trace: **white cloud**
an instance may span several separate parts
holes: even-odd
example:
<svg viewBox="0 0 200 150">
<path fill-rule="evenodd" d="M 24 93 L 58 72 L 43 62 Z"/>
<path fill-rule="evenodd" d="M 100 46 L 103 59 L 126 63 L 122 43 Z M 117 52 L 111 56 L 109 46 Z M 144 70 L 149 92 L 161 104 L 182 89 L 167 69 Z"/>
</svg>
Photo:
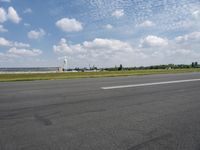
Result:
<svg viewBox="0 0 200 150">
<path fill-rule="evenodd" d="M 11 0 L 0 0 L 0 2 L 11 2 Z"/>
<path fill-rule="evenodd" d="M 5 26 L 1 25 L 0 26 L 0 32 L 8 32 L 8 30 L 3 27 Z"/>
<path fill-rule="evenodd" d="M 44 30 L 42 29 L 38 29 L 40 30 L 33 30 L 29 32 L 28 32 L 27 36 L 28 34 L 28 38 L 33 39 L 37 39 L 41 38 L 46 34 Z"/>
<path fill-rule="evenodd" d="M 75 44 L 70 44 L 65 38 L 61 39 L 59 43 L 53 46 L 54 52 L 63 56 L 67 56 L 69 59 L 71 65 L 72 63 L 74 67 L 81 66 L 86 66 L 89 64 L 94 64 L 101 67 L 104 66 L 113 66 L 121 64 L 125 66 L 135 66 L 146 65 L 165 64 L 172 63 L 179 64 L 184 63 L 188 64 L 192 62 L 192 61 L 196 61 L 200 59 L 200 53 L 196 50 L 198 50 L 198 45 L 196 48 L 192 47 L 185 46 L 181 43 L 177 43 L 174 39 L 167 39 L 151 35 L 149 35 L 141 40 L 141 47 L 137 47 L 132 46 L 129 42 L 125 42 L 120 40 L 112 39 L 95 38 L 94 40 L 90 41 L 85 41 L 81 43 Z"/>
<path fill-rule="evenodd" d="M 119 10 L 115 10 L 112 14 L 113 17 L 119 18 L 123 16 L 124 16 L 124 10 L 122 9 L 117 9 Z"/>
<path fill-rule="evenodd" d="M 195 10 L 192 14 L 193 17 L 198 18 L 200 17 L 200 10 Z"/>
<path fill-rule="evenodd" d="M 2 23 L 6 21 L 7 19 L 7 15 L 6 11 L 2 8 L 0 8 L 0 23 Z"/>
<path fill-rule="evenodd" d="M 16 10 L 12 7 L 9 7 L 8 10 L 7 18 L 13 22 L 16 23 L 18 23 L 22 20 L 21 19 L 18 14 Z"/>
<path fill-rule="evenodd" d="M 104 27 L 107 29 L 113 29 L 113 26 L 110 24 L 108 24 Z"/>
<path fill-rule="evenodd" d="M 26 27 L 30 27 L 32 25 L 28 23 L 24 23 L 25 28 Z"/>
<path fill-rule="evenodd" d="M 0 54 L 0 56 L 1 60 L 5 60 L 21 57 L 28 57 L 37 56 L 42 54 L 42 51 L 38 49 L 34 49 L 30 47 L 30 45 L 25 43 L 14 41 L 10 41 L 2 37 L 0 37 L 0 47 L 9 47 L 8 50 L 3 53 L 2 51 Z"/>
<path fill-rule="evenodd" d="M 192 5 L 189 7 L 188 8 L 189 13 L 190 11 L 190 15 L 192 15 L 193 19 L 200 19 L 200 5 L 194 5 L 196 4 Z"/>
<path fill-rule="evenodd" d="M 58 44 L 59 45 L 54 45 L 53 48 L 54 52 L 59 53 L 72 53 L 72 49 L 70 47 L 67 43 L 66 39 L 62 38 Z"/>
<path fill-rule="evenodd" d="M 9 41 L 4 38 L 0 37 L 0 46 L 11 46 L 12 45 L 10 41 Z"/>
<path fill-rule="evenodd" d="M 9 20 L 15 23 L 18 23 L 22 20 L 19 16 L 17 12 L 13 7 L 9 7 L 8 10 L 8 12 L 5 12 L 7 11 L 3 8 L 0 8 L 0 23 L 2 23 L 8 20 Z"/>
<path fill-rule="evenodd" d="M 80 66 L 84 66 L 90 64 L 95 64 L 102 67 L 103 66 L 111 66 L 118 65 L 121 63 L 128 66 L 135 65 L 135 63 L 139 63 L 136 61 L 140 60 L 140 61 L 146 58 L 147 56 L 139 50 L 135 48 L 130 44 L 126 42 L 119 40 L 113 39 L 109 39 L 95 38 L 94 40 L 90 41 L 85 41 L 79 44 L 69 44 L 66 39 L 61 39 L 59 43 L 58 44 L 53 46 L 53 51 L 58 54 L 65 55 L 69 58 L 70 63 L 75 65 L 76 64 Z"/>
<path fill-rule="evenodd" d="M 81 31 L 83 28 L 82 23 L 76 20 L 76 19 L 63 18 L 61 19 L 56 22 L 56 26 L 62 30 L 62 31 L 69 32 L 74 32 L 72 31 L 76 32 Z"/>
<path fill-rule="evenodd" d="M 30 46 L 30 45 L 25 43 L 19 42 L 12 42 L 12 46 L 24 48 L 22 47 L 26 48 L 29 48 Z"/>
<path fill-rule="evenodd" d="M 15 56 L 12 55 L 7 53 L 1 53 L 0 51 L 0 62 L 4 62 L 5 61 L 6 62 L 10 59 L 14 58 Z"/>
<path fill-rule="evenodd" d="M 27 56 L 31 57 L 29 56 L 37 56 L 43 53 L 42 52 L 42 51 L 38 49 L 24 49 L 26 48 L 21 49 L 14 47 L 13 47 L 8 50 L 8 54 L 12 54 L 12 55 L 24 57 Z"/>
<path fill-rule="evenodd" d="M 147 20 L 145 21 L 140 24 L 139 23 L 139 27 L 151 27 L 155 26 L 155 23 L 151 22 L 153 21 Z"/>
<path fill-rule="evenodd" d="M 170 47 L 170 49 L 156 50 L 154 51 L 150 57 L 152 58 L 152 61 L 150 61 L 152 64 L 153 60 L 156 64 L 160 63 L 165 64 L 169 63 L 180 64 L 189 64 L 194 61 L 198 61 L 200 58 L 200 53 L 197 52 L 193 50 L 189 49 L 180 48 L 176 47 Z"/>
<path fill-rule="evenodd" d="M 97 38 L 92 41 L 86 41 L 80 44 L 76 44 L 74 45 L 68 44 L 66 39 L 62 38 L 58 44 L 53 46 L 53 48 L 54 52 L 62 54 L 65 54 L 77 57 L 78 56 L 82 58 L 87 58 L 102 57 L 102 59 L 106 58 L 112 55 L 119 53 L 133 52 L 134 50 L 134 49 L 129 43 L 123 42 L 119 40 L 111 39 L 103 39 Z"/>
<path fill-rule="evenodd" d="M 174 39 L 167 39 L 159 40 L 156 38 L 146 38 L 146 40 L 145 42 L 143 38 L 141 41 L 142 41 L 140 49 L 143 53 L 147 55 L 149 57 L 145 60 L 148 62 L 146 65 L 155 64 L 166 64 L 170 63 L 179 64 L 189 64 L 194 61 L 198 61 L 200 58 L 199 45 L 200 47 L 200 37 L 198 32 L 194 32 L 181 36 L 177 37 Z M 165 43 L 166 44 L 161 44 L 161 43 Z M 156 42 L 159 41 L 161 42 Z"/>
<path fill-rule="evenodd" d="M 200 41 L 200 32 L 194 32 L 181 36 L 179 36 L 175 38 L 176 42 L 181 42 L 194 41 Z"/>
<path fill-rule="evenodd" d="M 141 40 L 141 47 L 163 47 L 168 45 L 168 40 L 167 39 L 163 39 L 163 38 L 151 35 L 148 36 Z"/>
<path fill-rule="evenodd" d="M 131 45 L 125 42 L 119 41 L 121 40 L 109 39 L 105 39 L 97 38 L 92 41 L 87 42 L 89 41 L 87 41 L 83 42 L 83 48 L 88 49 L 93 51 L 95 50 L 100 51 L 100 50 L 111 53 L 113 52 L 117 52 L 121 51 L 125 52 L 126 51 L 132 51 L 133 49 Z"/>
<path fill-rule="evenodd" d="M 9 47 L 13 47 L 26 48 L 30 47 L 30 45 L 25 43 L 14 41 L 16 42 L 10 41 L 2 37 L 0 37 L 0 48 L 2 46 L 6 47 L 4 46 Z"/>
<path fill-rule="evenodd" d="M 32 9 L 31 8 L 27 8 L 22 12 L 26 14 L 27 13 L 32 13 Z"/>
</svg>

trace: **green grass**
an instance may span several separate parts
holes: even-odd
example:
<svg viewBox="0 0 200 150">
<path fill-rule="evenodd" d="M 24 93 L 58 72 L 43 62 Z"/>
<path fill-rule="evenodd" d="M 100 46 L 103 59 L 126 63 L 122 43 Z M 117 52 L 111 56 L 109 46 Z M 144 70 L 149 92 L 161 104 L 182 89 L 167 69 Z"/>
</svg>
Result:
<svg viewBox="0 0 200 150">
<path fill-rule="evenodd" d="M 0 82 L 13 81 L 22 81 L 41 80 L 47 80 L 66 79 L 84 78 L 88 78 L 107 77 L 113 77 L 124 76 L 143 75 L 164 74 L 186 73 L 193 72 L 200 72 L 200 68 L 195 68 L 197 69 L 175 69 L 169 70 L 161 69 L 143 70 L 122 71 L 111 71 L 93 72 L 75 72 L 57 73 L 30 73 L 12 74 L 0 74 Z"/>
</svg>

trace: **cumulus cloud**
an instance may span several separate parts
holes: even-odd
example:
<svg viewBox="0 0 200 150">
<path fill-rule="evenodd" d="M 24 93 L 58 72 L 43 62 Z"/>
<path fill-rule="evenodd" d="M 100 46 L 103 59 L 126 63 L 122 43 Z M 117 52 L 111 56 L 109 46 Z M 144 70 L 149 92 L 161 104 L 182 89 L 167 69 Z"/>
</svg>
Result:
<svg viewBox="0 0 200 150">
<path fill-rule="evenodd" d="M 80 54 L 88 52 L 84 49 L 83 45 L 79 44 L 72 45 L 67 43 L 67 40 L 64 38 L 62 38 L 57 45 L 54 45 L 53 48 L 54 52 L 56 52 L 58 54 L 67 54 L 69 55 Z"/>
<path fill-rule="evenodd" d="M 110 24 L 108 24 L 104 26 L 106 30 L 107 29 L 109 30 L 114 28 L 113 27 L 111 24 Z"/>
<path fill-rule="evenodd" d="M 27 36 L 28 34 L 28 38 L 33 39 L 37 39 L 41 38 L 46 34 L 44 30 L 42 29 L 38 29 L 40 30 L 32 30 L 29 32 L 28 32 Z"/>
<path fill-rule="evenodd" d="M 113 18 L 114 17 L 119 18 L 123 16 L 124 16 L 124 10 L 122 9 L 118 9 L 116 10 L 112 13 Z"/>
<path fill-rule="evenodd" d="M 66 39 L 62 38 L 58 44 L 59 45 L 54 45 L 53 48 L 54 52 L 59 53 L 72 53 L 72 49 L 71 48 L 67 43 Z"/>
<path fill-rule="evenodd" d="M 116 59 L 118 62 L 125 61 L 126 61 L 126 58 L 132 56 L 133 56 L 133 54 L 136 50 L 129 43 L 114 39 L 107 39 L 95 38 L 94 40 L 90 41 L 85 41 L 79 44 L 68 44 L 67 40 L 63 38 L 62 38 L 58 44 L 53 46 L 53 48 L 54 52 L 58 54 L 67 55 L 68 57 L 72 57 L 78 60 L 80 59 L 86 62 L 93 62 L 97 63 L 98 62 L 99 64 L 106 65 L 101 61 L 110 61 L 110 63 L 115 63 Z M 140 55 L 140 53 L 136 53 L 134 57 Z"/>
<path fill-rule="evenodd" d="M 3 9 L 5 8 L 0 8 L 0 23 L 2 23 L 6 21 L 7 19 L 7 14 L 5 10 Z"/>
<path fill-rule="evenodd" d="M 14 47 L 13 47 L 8 50 L 8 54 L 12 54 L 12 55 L 24 57 L 27 56 L 31 57 L 29 56 L 37 56 L 43 53 L 42 52 L 42 51 L 38 49 L 24 49 L 26 48 L 21 49 Z"/>
<path fill-rule="evenodd" d="M 8 32 L 8 30 L 3 27 L 5 26 L 1 25 L 0 26 L 0 32 Z"/>
<path fill-rule="evenodd" d="M 17 12 L 13 7 L 9 7 L 8 10 L 8 12 L 5 12 L 7 11 L 3 8 L 0 8 L 0 23 L 2 23 L 8 20 L 9 20 L 15 23 L 18 23 L 22 20 L 19 16 Z"/>
<path fill-rule="evenodd" d="M 179 36 L 175 38 L 176 42 L 181 42 L 194 41 L 200 41 L 200 32 L 194 32 L 181 36 Z"/>
<path fill-rule="evenodd" d="M 185 64 L 189 64 L 194 61 L 196 61 L 200 59 L 200 53 L 190 49 L 187 49 L 175 47 L 171 47 L 170 49 L 157 50 L 153 52 L 150 56 L 152 58 L 152 62 L 151 63 L 154 61 L 156 64 L 161 63 L 169 63 L 182 64 L 180 63 Z"/>
<path fill-rule="evenodd" d="M 139 62 L 138 61 L 138 60 L 142 60 L 146 58 L 147 56 L 142 52 L 138 49 L 134 48 L 130 43 L 119 40 L 114 39 L 110 39 L 96 38 L 94 40 L 90 41 L 85 41 L 81 43 L 77 44 L 69 44 L 69 43 L 66 39 L 62 38 L 59 42 L 59 43 L 53 46 L 53 51 L 58 54 L 65 55 L 70 59 L 71 58 L 70 62 L 74 64 L 80 65 L 83 66 L 89 64 L 89 63 L 98 65 L 102 67 L 103 66 L 110 66 L 117 65 L 121 63 L 128 66 L 132 66 Z"/>
<path fill-rule="evenodd" d="M 83 28 L 82 23 L 76 20 L 76 19 L 63 18 L 61 19 L 56 22 L 56 26 L 62 30 L 62 31 L 69 32 L 77 32 L 82 30 Z"/>
<path fill-rule="evenodd" d="M 22 20 L 21 19 L 18 14 L 16 10 L 12 7 L 9 7 L 8 10 L 7 18 L 13 22 L 16 23 L 18 23 Z"/>
<path fill-rule="evenodd" d="M 4 53 L 0 52 L 0 61 L 16 60 L 16 59 L 20 57 L 20 58 L 23 57 L 25 58 L 38 56 L 42 54 L 42 51 L 38 49 L 34 49 L 20 48 L 13 47 L 9 49 L 9 50 Z"/>
<path fill-rule="evenodd" d="M 155 23 L 151 22 L 153 21 L 147 20 L 145 21 L 140 24 L 139 23 L 139 27 L 151 27 L 155 26 Z"/>
<path fill-rule="evenodd" d="M 29 48 L 30 46 L 30 45 L 25 43 L 19 42 L 12 42 L 12 46 L 18 47 L 22 47 Z"/>
<path fill-rule="evenodd" d="M 2 37 L 0 37 L 0 47 L 8 47 L 8 50 L 3 53 L 2 51 L 0 54 L 0 56 L 1 60 L 5 60 L 19 57 L 30 57 L 37 56 L 42 54 L 42 51 L 38 49 L 35 49 L 31 48 L 29 44 L 24 43 L 15 41 L 11 41 L 6 39 Z"/>
<path fill-rule="evenodd" d="M 15 42 L 11 41 L 10 41 L 2 37 L 0 37 L 0 48 L 1 46 L 8 47 L 14 47 L 12 46 L 21 48 L 25 47 L 26 48 L 30 47 L 30 45 L 25 43 L 14 41 Z"/>
<path fill-rule="evenodd" d="M 0 46 L 11 46 L 12 45 L 11 42 L 2 37 L 0 37 Z"/>
<path fill-rule="evenodd" d="M 141 40 L 140 45 L 141 43 L 141 47 L 163 47 L 168 45 L 168 40 L 163 38 L 152 35 L 150 35 Z"/>
<path fill-rule="evenodd" d="M 150 36 L 148 36 L 145 38 L 141 40 L 142 45 L 143 46 L 139 47 L 142 52 L 148 56 L 148 59 L 145 61 L 148 61 L 147 65 L 152 64 L 163 64 L 172 63 L 179 64 L 183 63 L 184 64 L 188 64 L 194 61 L 198 61 L 200 58 L 200 52 L 198 51 L 200 43 L 200 37 L 198 33 L 199 32 L 193 32 L 188 34 L 176 37 L 175 39 L 162 39 L 158 40 L 158 38 L 146 38 Z"/>
<path fill-rule="evenodd" d="M 138 43 L 139 47 L 135 47 L 128 42 L 123 41 L 114 39 L 110 39 L 96 38 L 90 41 L 85 41 L 81 43 L 75 44 L 69 44 L 72 43 L 63 38 L 57 44 L 53 46 L 53 51 L 58 54 L 65 55 L 69 58 L 71 63 L 75 66 L 84 66 L 88 64 L 95 64 L 101 66 L 112 66 L 121 64 L 128 66 L 148 65 L 172 63 L 190 63 L 193 61 L 200 59 L 200 53 L 196 50 L 190 47 L 187 47 L 173 39 L 167 39 L 156 36 L 150 35 L 144 38 Z"/>
<path fill-rule="evenodd" d="M 87 41 L 83 42 L 83 47 L 86 49 L 93 50 L 91 51 L 95 50 L 99 51 L 100 50 L 111 53 L 114 52 L 119 52 L 124 51 L 122 52 L 131 51 L 133 50 L 133 48 L 129 43 L 123 42 L 119 40 L 111 39 L 105 39 L 97 38 L 92 41 L 87 42 L 89 41 Z"/>
<path fill-rule="evenodd" d="M 57 53 L 61 53 L 74 54 L 78 52 L 83 52 L 86 54 L 90 54 L 94 52 L 99 53 L 107 53 L 112 54 L 118 52 L 122 52 L 133 51 L 133 47 L 128 43 L 120 41 L 121 40 L 109 39 L 105 39 L 97 38 L 92 41 L 86 41 L 81 44 L 71 45 L 67 44 L 67 40 L 63 38 L 62 38 L 58 44 L 53 46 L 53 50 Z"/>
</svg>

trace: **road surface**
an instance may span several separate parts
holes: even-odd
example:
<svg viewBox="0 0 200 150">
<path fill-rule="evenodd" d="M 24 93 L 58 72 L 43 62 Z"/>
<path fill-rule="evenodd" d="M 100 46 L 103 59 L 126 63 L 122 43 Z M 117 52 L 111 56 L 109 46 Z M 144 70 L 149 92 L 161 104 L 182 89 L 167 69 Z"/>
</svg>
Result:
<svg viewBox="0 0 200 150">
<path fill-rule="evenodd" d="M 37 81 L 17 82 L 4 82 L 0 83 L 0 150 L 200 150 L 200 73 L 191 73 L 189 74 L 165 75 L 135 76 L 131 77 L 100 78 L 67 80 Z"/>
</svg>

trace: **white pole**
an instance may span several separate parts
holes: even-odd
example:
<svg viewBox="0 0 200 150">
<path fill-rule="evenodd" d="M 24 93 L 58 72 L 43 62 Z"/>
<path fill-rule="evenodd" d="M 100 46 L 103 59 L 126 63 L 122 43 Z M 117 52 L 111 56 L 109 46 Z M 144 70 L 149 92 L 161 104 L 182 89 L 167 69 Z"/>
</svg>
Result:
<svg viewBox="0 0 200 150">
<path fill-rule="evenodd" d="M 68 64 L 66 55 L 64 59 L 63 69 L 66 69 L 67 71 L 67 66 Z"/>
</svg>

